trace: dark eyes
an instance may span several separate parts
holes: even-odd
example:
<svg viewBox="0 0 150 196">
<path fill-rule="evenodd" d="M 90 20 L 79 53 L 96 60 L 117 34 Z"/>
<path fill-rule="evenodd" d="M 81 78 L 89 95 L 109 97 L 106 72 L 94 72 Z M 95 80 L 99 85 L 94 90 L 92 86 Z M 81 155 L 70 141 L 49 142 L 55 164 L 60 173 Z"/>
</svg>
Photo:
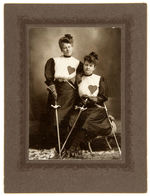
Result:
<svg viewBox="0 0 150 196">
<path fill-rule="evenodd" d="M 70 44 L 69 46 L 65 46 L 61 48 L 64 49 L 71 48 Z"/>
<path fill-rule="evenodd" d="M 86 65 L 84 66 L 88 66 L 92 67 L 93 65 L 84 64 Z"/>
</svg>

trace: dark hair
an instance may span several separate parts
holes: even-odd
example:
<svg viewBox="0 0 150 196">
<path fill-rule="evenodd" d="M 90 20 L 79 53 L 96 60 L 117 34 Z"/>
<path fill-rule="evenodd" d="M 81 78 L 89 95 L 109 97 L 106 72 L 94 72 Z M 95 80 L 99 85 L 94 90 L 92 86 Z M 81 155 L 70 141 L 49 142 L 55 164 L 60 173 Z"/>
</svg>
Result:
<svg viewBox="0 0 150 196">
<path fill-rule="evenodd" d="M 62 43 L 68 43 L 73 44 L 73 36 L 72 38 L 71 34 L 65 34 L 64 36 L 59 39 L 59 46 L 61 50 L 62 47 Z"/>
<path fill-rule="evenodd" d="M 91 52 L 90 54 L 85 56 L 84 58 L 84 62 L 87 61 L 90 63 L 94 63 L 94 65 L 96 65 L 98 61 L 98 56 L 95 52 Z"/>
</svg>

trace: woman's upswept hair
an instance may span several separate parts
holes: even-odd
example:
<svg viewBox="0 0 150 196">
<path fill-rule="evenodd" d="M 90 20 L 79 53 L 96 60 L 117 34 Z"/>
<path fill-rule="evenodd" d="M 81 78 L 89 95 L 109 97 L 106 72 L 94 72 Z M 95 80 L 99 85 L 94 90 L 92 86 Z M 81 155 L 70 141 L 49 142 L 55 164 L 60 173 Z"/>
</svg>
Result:
<svg viewBox="0 0 150 196">
<path fill-rule="evenodd" d="M 73 36 L 72 38 L 71 34 L 65 34 L 64 36 L 59 39 L 59 44 L 60 50 L 62 48 L 62 44 L 65 43 L 69 43 L 73 45 Z"/>
<path fill-rule="evenodd" d="M 87 61 L 90 63 L 94 63 L 94 65 L 96 65 L 98 61 L 98 56 L 95 52 L 91 52 L 90 54 L 85 56 L 84 58 L 84 62 Z"/>
</svg>

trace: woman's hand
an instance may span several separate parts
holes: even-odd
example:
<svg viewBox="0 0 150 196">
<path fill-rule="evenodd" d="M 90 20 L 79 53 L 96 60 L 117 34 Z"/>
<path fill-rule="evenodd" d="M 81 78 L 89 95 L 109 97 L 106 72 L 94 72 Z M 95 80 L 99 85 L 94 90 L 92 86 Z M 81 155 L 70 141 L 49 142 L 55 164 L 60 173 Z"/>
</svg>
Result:
<svg viewBox="0 0 150 196">
<path fill-rule="evenodd" d="M 89 99 L 91 101 L 95 103 L 98 101 L 97 97 L 90 96 Z"/>
<path fill-rule="evenodd" d="M 97 97 L 85 95 L 84 94 L 81 98 L 81 99 L 84 105 L 86 103 L 87 104 L 91 104 L 89 105 L 93 104 L 92 105 L 96 103 L 97 103 L 98 100 Z"/>
<path fill-rule="evenodd" d="M 88 95 L 82 95 L 81 99 L 83 104 L 84 104 L 88 103 L 89 97 Z"/>
</svg>

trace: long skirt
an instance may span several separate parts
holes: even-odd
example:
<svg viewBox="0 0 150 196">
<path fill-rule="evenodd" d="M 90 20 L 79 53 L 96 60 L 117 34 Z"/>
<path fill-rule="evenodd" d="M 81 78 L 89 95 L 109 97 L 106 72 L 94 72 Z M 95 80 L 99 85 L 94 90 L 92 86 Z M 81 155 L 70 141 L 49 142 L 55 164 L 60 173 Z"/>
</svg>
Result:
<svg viewBox="0 0 150 196">
<path fill-rule="evenodd" d="M 91 107 L 87 108 L 87 110 L 83 111 L 80 116 L 75 128 L 77 132 L 82 130 L 86 131 L 87 137 L 92 139 L 98 136 L 106 136 L 110 134 L 111 130 L 111 126 L 107 116 L 105 108 L 103 107 L 100 108 L 96 106 Z M 72 115 L 70 119 L 70 123 L 69 123 L 71 127 L 72 127 L 75 120 L 77 116 L 78 112 L 79 111 L 75 111 Z"/>
<path fill-rule="evenodd" d="M 71 87 L 67 82 L 63 82 L 55 81 L 55 84 L 57 92 L 58 97 L 57 100 L 57 104 L 61 106 L 57 109 L 58 113 L 58 120 L 60 129 L 60 133 L 61 135 L 65 135 L 68 133 L 68 129 L 67 129 L 69 121 L 69 117 L 71 116 L 72 111 L 73 111 L 76 98 L 76 90 Z M 55 109 L 50 106 L 55 104 L 55 101 L 51 92 L 50 91 L 48 98 L 48 106 L 47 104 L 48 112 L 48 118 L 51 129 L 52 130 L 54 135 L 56 135 L 56 130 L 53 129 L 56 129 L 56 118 Z"/>
</svg>

